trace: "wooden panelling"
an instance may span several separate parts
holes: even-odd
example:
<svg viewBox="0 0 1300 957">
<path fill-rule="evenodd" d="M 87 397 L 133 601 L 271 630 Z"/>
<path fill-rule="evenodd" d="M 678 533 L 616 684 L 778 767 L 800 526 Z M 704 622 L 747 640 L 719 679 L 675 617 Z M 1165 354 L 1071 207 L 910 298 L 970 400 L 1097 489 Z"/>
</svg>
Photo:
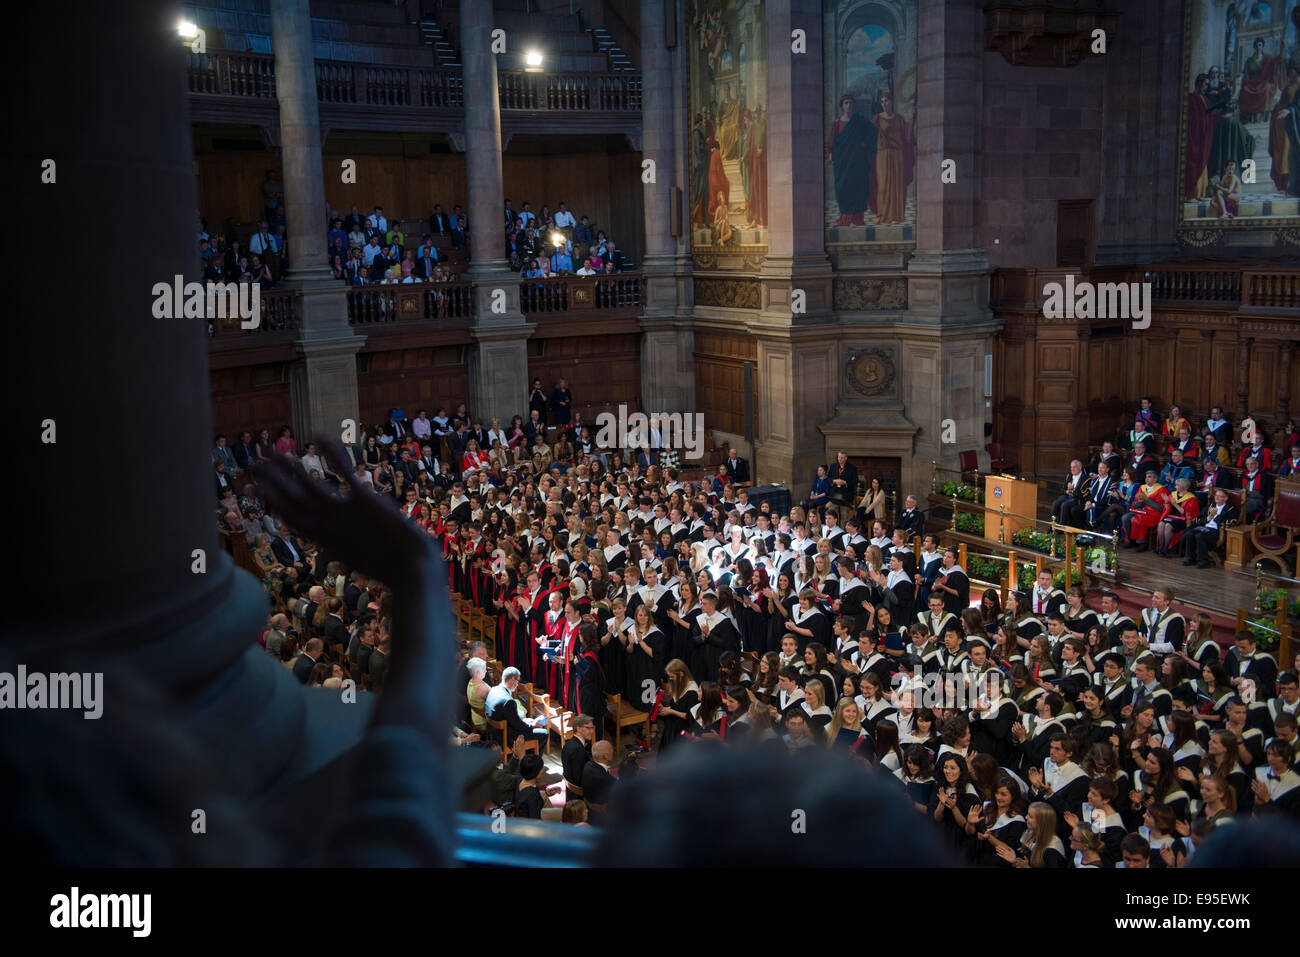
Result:
<svg viewBox="0 0 1300 957">
<path fill-rule="evenodd" d="M 268 428 L 274 438 L 281 426 L 290 424 L 290 404 L 287 380 L 287 364 L 277 364 L 270 366 L 249 366 L 211 371 L 210 376 L 212 419 L 215 434 L 222 432 L 226 433 L 232 445 L 238 440 L 239 433 L 246 429 L 256 434 L 262 428 Z"/>
<path fill-rule="evenodd" d="M 619 404 L 626 405 L 629 412 L 640 411 L 640 377 L 639 334 L 621 334 L 546 339 L 542 356 L 529 358 L 529 378 L 540 378 L 549 393 L 559 378 L 564 378 L 573 396 L 573 410 L 581 414 L 583 421 L 592 426 L 597 414 L 603 411 L 617 412 Z"/>
<path fill-rule="evenodd" d="M 994 435 L 1027 472 L 1053 476 L 1086 447 L 1127 432 L 1140 397 L 1149 395 L 1162 413 L 1174 402 L 1193 423 L 1203 423 L 1211 406 L 1220 405 L 1234 423 L 1249 412 L 1273 442 L 1282 423 L 1294 414 L 1300 391 L 1300 334 L 1296 309 L 1157 300 L 1147 329 L 1083 319 L 1066 325 L 1044 320 L 1023 291 L 1041 288 L 1042 271 L 1029 276 L 1010 270 L 994 274 L 994 309 L 1006 322 L 994 345 Z M 1071 358 L 1072 339 L 1078 342 L 1077 361 Z M 1244 361 L 1240 349 L 1249 339 L 1249 352 Z M 1245 380 L 1246 396 L 1239 396 L 1239 383 Z"/>
<path fill-rule="evenodd" d="M 757 362 L 757 341 L 751 334 L 696 327 L 694 336 L 695 376 L 697 411 L 701 412 L 709 428 L 740 435 L 744 435 L 744 362 Z M 755 390 L 759 387 L 755 370 Z"/>
<path fill-rule="evenodd" d="M 440 405 L 450 410 L 458 403 L 469 399 L 466 365 L 436 365 L 446 353 L 432 348 L 371 353 L 368 357 L 369 371 L 358 375 L 359 412 L 364 422 L 375 422 L 386 418 L 390 408 L 403 408 L 409 416 L 415 416 L 420 408 L 425 408 L 432 416 Z"/>
</svg>

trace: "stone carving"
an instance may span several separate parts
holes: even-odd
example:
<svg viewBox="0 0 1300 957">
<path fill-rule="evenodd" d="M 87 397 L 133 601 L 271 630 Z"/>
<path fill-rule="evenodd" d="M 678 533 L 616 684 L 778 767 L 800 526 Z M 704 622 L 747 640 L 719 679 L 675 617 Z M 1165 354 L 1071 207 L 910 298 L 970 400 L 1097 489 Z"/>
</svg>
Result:
<svg viewBox="0 0 1300 957">
<path fill-rule="evenodd" d="M 907 308 L 907 281 L 900 277 L 890 278 L 835 278 L 833 288 L 833 308 L 837 310 L 878 310 Z"/>
<path fill-rule="evenodd" d="M 1177 230 L 1177 238 L 1180 245 L 1197 249 L 1207 249 L 1220 246 L 1224 238 L 1224 230 L 1215 228 L 1193 228 Z"/>
<path fill-rule="evenodd" d="M 883 349 L 866 349 L 853 351 L 850 355 L 845 370 L 848 384 L 853 390 L 864 396 L 876 397 L 891 391 L 896 378 L 896 364 L 890 351 Z"/>
<path fill-rule="evenodd" d="M 694 300 L 697 305 L 747 309 L 761 309 L 761 287 L 758 281 L 732 279 L 694 278 Z"/>
</svg>

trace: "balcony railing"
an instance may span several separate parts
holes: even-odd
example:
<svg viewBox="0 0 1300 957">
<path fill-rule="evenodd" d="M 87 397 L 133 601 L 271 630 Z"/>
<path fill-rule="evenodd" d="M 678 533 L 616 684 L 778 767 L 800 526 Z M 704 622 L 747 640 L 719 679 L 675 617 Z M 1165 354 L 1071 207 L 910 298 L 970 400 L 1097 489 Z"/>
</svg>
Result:
<svg viewBox="0 0 1300 957">
<path fill-rule="evenodd" d="M 349 323 L 355 325 L 367 325 L 425 319 L 470 319 L 473 314 L 473 285 L 468 282 L 411 284 L 380 284 L 347 288 Z"/>
<path fill-rule="evenodd" d="M 320 60 L 315 62 L 318 98 L 321 104 L 464 109 L 462 71 Z M 587 112 L 635 112 L 641 109 L 641 79 L 639 74 L 561 73 L 498 71 L 500 106 L 503 110 Z M 192 94 L 274 100 L 276 91 L 274 55 L 219 52 L 201 54 L 186 52 L 188 88 Z"/>
<path fill-rule="evenodd" d="M 297 330 L 299 323 L 296 294 L 291 289 L 260 289 L 260 320 L 258 326 L 250 329 L 241 328 L 241 318 L 212 319 L 209 323 L 209 333 L 211 337 L 229 338 L 236 336 L 254 337 L 271 333 Z"/>
<path fill-rule="evenodd" d="M 641 107 L 641 83 L 639 75 L 609 74 L 522 72 L 500 71 L 498 75 L 500 106 L 505 110 L 592 111 L 639 111 Z"/>
<path fill-rule="evenodd" d="M 568 277 L 522 280 L 520 284 L 520 309 L 525 314 L 540 314 L 601 309 L 638 308 L 641 303 L 641 276 L 637 274 L 620 274 L 610 277 Z"/>
<path fill-rule="evenodd" d="M 1152 296 L 1155 301 L 1215 304 L 1229 307 L 1248 306 L 1288 309 L 1300 308 L 1300 268 L 1283 266 L 1243 269 L 1222 265 L 1199 265 L 1164 263 L 1140 269 L 1117 267 L 1034 269 L 1000 269 L 994 273 L 991 288 L 991 301 L 1005 308 L 1032 308 L 1043 303 L 1043 288 L 1049 283 L 1064 283 L 1067 274 L 1073 274 L 1077 282 L 1151 282 Z"/>
</svg>

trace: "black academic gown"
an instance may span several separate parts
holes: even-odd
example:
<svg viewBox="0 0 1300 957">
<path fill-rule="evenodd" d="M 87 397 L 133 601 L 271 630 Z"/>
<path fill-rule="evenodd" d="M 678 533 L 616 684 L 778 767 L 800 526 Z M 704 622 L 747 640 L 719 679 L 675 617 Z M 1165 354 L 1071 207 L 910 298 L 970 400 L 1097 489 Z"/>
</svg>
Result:
<svg viewBox="0 0 1300 957">
<path fill-rule="evenodd" d="M 692 640 L 701 650 L 700 656 L 703 678 L 697 673 L 693 672 L 698 680 L 716 681 L 719 673 L 719 661 L 722 654 L 727 651 L 740 652 L 740 637 L 735 627 L 726 615 L 718 612 L 715 621 L 709 625 L 708 635 L 703 634 L 704 616 L 700 615 L 696 620 L 692 630 Z"/>
<path fill-rule="evenodd" d="M 667 659 L 668 638 L 653 624 L 643 637 L 644 644 L 649 647 L 650 653 L 638 645 L 634 645 L 628 657 L 625 675 L 624 701 L 639 710 L 648 712 L 652 708 Z"/>
</svg>

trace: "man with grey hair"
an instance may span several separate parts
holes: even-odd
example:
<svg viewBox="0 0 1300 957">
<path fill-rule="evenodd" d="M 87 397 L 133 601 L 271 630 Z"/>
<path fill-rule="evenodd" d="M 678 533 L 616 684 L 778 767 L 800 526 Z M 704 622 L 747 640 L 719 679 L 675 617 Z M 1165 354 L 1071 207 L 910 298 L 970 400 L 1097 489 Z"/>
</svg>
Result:
<svg viewBox="0 0 1300 957">
<path fill-rule="evenodd" d="M 281 652 L 283 640 L 289 628 L 289 620 L 283 613 L 279 613 L 270 618 L 269 627 L 266 633 L 264 645 L 267 652 L 278 657 Z"/>
<path fill-rule="evenodd" d="M 537 740 L 540 745 L 545 743 L 549 733 L 545 715 L 534 718 L 528 715 L 522 702 L 513 697 L 521 679 L 521 673 L 518 668 L 510 667 L 503 672 L 501 683 L 490 690 L 485 701 L 485 714 L 488 719 L 506 722 L 506 742 L 511 745 L 521 735 L 525 741 Z"/>
<path fill-rule="evenodd" d="M 613 746 L 611 742 L 603 740 L 595 743 L 592 747 L 591 758 L 583 768 L 581 785 L 584 799 L 590 810 L 590 822 L 594 825 L 599 823 L 608 804 L 617 778 L 610 772 L 614 757 Z"/>
</svg>

